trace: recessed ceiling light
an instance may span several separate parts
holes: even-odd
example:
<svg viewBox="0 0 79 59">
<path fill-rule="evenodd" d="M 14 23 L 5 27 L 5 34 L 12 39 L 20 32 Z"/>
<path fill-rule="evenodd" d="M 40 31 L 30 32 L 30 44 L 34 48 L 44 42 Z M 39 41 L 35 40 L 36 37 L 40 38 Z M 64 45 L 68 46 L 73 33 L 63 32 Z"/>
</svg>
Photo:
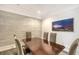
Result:
<svg viewBox="0 0 79 59">
<path fill-rule="evenodd" d="M 39 14 L 41 14 L 41 11 L 39 10 L 36 12 Z"/>
</svg>

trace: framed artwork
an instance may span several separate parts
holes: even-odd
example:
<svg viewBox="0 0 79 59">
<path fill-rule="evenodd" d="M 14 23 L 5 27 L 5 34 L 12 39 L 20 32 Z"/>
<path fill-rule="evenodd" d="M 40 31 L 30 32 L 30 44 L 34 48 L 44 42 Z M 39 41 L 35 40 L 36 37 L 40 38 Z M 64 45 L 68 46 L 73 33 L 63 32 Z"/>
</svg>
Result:
<svg viewBox="0 0 79 59">
<path fill-rule="evenodd" d="M 71 33 L 74 29 L 74 18 L 69 18 L 67 19 L 60 20 L 58 21 L 52 22 L 52 31 L 71 31 Z"/>
</svg>

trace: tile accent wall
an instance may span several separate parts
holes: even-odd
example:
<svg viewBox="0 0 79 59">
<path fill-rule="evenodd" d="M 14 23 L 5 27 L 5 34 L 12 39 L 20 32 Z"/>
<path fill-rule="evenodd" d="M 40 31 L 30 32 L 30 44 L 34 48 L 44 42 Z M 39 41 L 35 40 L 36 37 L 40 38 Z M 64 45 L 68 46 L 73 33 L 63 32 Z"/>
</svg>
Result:
<svg viewBox="0 0 79 59">
<path fill-rule="evenodd" d="M 32 37 L 40 37 L 41 35 L 41 21 L 37 19 L 29 17 L 27 17 L 23 16 L 10 13 L 0 11 L 0 46 L 5 46 L 6 45 L 13 44 L 14 43 L 14 39 L 13 35 L 16 34 L 18 39 L 20 39 L 20 40 L 25 38 L 25 32 L 29 31 L 32 32 Z"/>
</svg>

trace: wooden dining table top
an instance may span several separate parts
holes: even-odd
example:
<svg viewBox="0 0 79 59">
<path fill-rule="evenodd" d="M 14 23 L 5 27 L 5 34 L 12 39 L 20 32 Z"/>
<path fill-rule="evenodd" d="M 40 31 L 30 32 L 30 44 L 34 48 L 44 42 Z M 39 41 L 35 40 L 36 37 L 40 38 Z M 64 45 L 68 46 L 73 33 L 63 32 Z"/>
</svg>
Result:
<svg viewBox="0 0 79 59">
<path fill-rule="evenodd" d="M 60 53 L 65 47 L 62 45 L 56 43 L 50 42 L 50 44 L 48 44 L 46 40 L 43 39 L 43 40 L 40 38 L 31 38 L 31 41 L 26 42 L 25 45 L 27 45 L 27 47 L 31 50 L 33 55 L 55 55 Z"/>
</svg>

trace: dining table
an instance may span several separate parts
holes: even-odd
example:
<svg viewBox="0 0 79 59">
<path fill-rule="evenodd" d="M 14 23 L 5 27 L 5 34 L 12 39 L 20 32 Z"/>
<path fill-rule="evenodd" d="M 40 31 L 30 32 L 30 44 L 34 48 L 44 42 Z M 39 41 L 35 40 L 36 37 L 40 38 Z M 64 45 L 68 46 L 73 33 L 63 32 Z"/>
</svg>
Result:
<svg viewBox="0 0 79 59">
<path fill-rule="evenodd" d="M 65 47 L 64 46 L 57 43 L 51 42 L 41 38 L 35 37 L 30 39 L 32 40 L 30 41 L 26 41 L 26 39 L 22 41 L 25 43 L 25 47 L 28 47 L 32 53 L 32 55 L 58 55 Z"/>
</svg>

